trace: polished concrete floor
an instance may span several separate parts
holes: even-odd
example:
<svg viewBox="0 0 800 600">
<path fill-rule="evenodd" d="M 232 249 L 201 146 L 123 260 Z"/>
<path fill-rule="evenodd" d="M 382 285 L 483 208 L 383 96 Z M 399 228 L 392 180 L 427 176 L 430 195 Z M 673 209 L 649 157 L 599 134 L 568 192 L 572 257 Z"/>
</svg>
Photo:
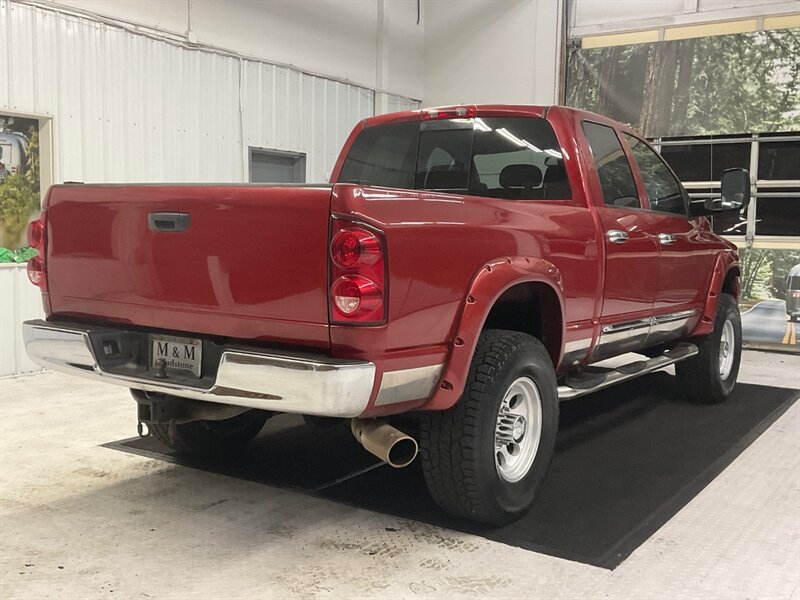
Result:
<svg viewBox="0 0 800 600">
<path fill-rule="evenodd" d="M 729 467 L 619 567 L 611 571 L 511 547 L 472 536 L 341 505 L 321 499 L 110 450 L 98 445 L 135 434 L 135 406 L 124 389 L 52 373 L 0 380 L 0 598 L 260 598 L 359 597 L 672 598 L 800 598 L 800 403 L 796 403 L 730 465 Z M 747 351 L 743 361 L 741 381 L 800 389 L 800 356 Z"/>
</svg>

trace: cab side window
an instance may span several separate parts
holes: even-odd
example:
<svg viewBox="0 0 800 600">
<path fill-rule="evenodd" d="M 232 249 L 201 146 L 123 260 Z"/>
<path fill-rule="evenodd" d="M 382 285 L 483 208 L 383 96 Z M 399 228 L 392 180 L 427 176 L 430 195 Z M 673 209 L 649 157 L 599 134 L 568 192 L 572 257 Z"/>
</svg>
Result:
<svg viewBox="0 0 800 600">
<path fill-rule="evenodd" d="M 570 199 L 572 195 L 561 149 L 551 125 L 545 119 L 519 117 L 497 118 L 474 119 L 474 136 L 472 146 L 472 174 L 470 184 L 470 193 L 481 196 L 517 200 L 557 200 Z"/>
<path fill-rule="evenodd" d="M 641 140 L 628 134 L 624 135 L 636 162 L 649 199 L 651 209 L 656 211 L 682 215 L 686 216 L 686 207 L 681 186 L 657 153 Z"/>
<path fill-rule="evenodd" d="M 593 156 L 597 172 L 599 177 L 605 204 L 612 207 L 623 208 L 642 208 L 629 162 L 624 152 L 622 145 L 613 128 L 584 120 L 583 128 Z"/>
</svg>

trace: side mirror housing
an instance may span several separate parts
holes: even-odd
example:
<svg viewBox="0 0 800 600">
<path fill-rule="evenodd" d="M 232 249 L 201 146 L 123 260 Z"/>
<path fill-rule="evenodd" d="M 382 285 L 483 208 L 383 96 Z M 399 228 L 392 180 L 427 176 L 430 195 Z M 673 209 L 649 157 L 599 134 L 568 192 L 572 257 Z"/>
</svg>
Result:
<svg viewBox="0 0 800 600">
<path fill-rule="evenodd" d="M 735 210 L 744 211 L 750 202 L 750 188 L 749 173 L 747 169 L 739 168 L 732 168 L 724 171 L 721 178 L 721 197 L 706 200 L 702 207 L 693 207 L 694 215 L 711 215 Z"/>
</svg>

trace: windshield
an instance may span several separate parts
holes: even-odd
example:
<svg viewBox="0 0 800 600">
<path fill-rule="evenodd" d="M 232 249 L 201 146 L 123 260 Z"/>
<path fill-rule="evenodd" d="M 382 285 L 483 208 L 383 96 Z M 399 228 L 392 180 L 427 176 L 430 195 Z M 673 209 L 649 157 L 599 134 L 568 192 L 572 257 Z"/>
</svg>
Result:
<svg viewBox="0 0 800 600">
<path fill-rule="evenodd" d="M 366 129 L 356 138 L 343 166 L 338 182 L 409 189 L 425 189 L 489 197 L 519 200 L 570 199 L 571 193 L 559 144 L 549 123 L 541 118 L 507 117 L 439 120 L 382 125 Z"/>
</svg>

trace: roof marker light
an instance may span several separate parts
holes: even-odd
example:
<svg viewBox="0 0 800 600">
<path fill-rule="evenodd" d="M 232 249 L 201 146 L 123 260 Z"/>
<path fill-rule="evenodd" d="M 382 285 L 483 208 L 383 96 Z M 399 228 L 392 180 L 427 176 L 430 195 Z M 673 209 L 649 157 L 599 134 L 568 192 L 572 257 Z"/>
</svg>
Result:
<svg viewBox="0 0 800 600">
<path fill-rule="evenodd" d="M 420 112 L 420 116 L 421 120 L 432 120 L 458 118 L 471 118 L 475 117 L 477 110 L 475 106 L 458 106 L 458 107 L 424 110 Z"/>
</svg>

